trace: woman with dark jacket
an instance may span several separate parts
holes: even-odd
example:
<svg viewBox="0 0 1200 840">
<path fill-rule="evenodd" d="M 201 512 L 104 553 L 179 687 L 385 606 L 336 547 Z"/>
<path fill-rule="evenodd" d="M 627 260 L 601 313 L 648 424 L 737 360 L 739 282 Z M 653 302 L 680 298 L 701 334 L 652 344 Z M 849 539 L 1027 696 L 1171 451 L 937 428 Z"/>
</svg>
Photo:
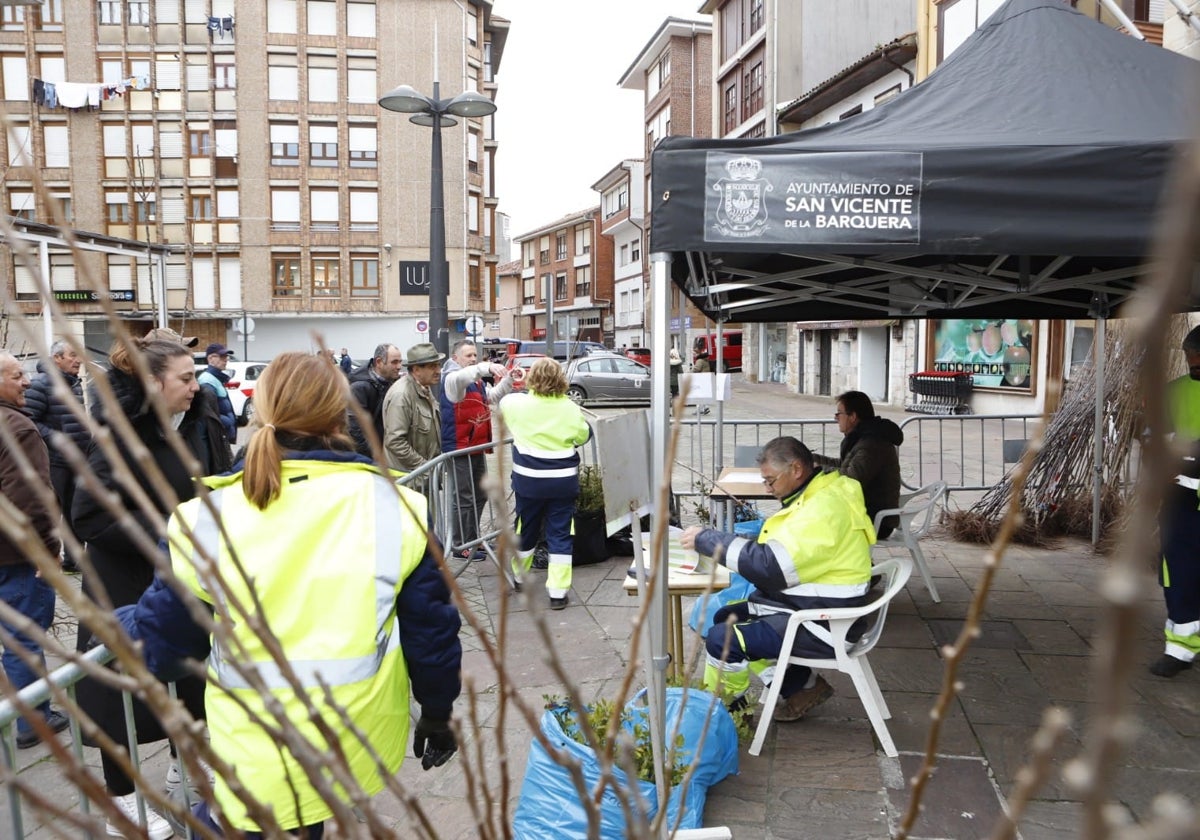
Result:
<svg viewBox="0 0 1200 840">
<path fill-rule="evenodd" d="M 161 340 L 132 339 L 150 375 L 142 381 L 125 346 L 118 344 L 110 355 L 111 368 L 106 375 L 120 409 L 177 499 L 164 498 L 135 460 L 126 444 L 114 435 L 124 465 L 157 508 L 164 521 L 176 502 L 194 498 L 193 476 L 171 446 L 153 402 L 160 402 L 188 450 L 200 463 L 200 476 L 212 470 L 202 402 L 195 399 L 198 387 L 191 353 L 180 343 Z M 119 520 L 81 484 L 74 498 L 72 513 L 75 531 L 88 545 L 88 555 L 95 573 L 84 573 L 83 590 L 94 600 L 98 591 L 105 591 L 114 607 L 135 603 L 154 579 L 154 566 Z M 119 745 L 127 742 L 125 719 L 120 692 L 87 679 L 78 686 L 77 699 L 82 709 Z M 155 544 L 160 528 L 116 478 L 114 469 L 94 440 L 88 450 L 89 467 L 101 484 L 120 496 L 120 507 Z M 101 755 L 105 782 L 113 803 L 135 823 L 139 822 L 133 782 L 108 755 Z M 204 682 L 197 677 L 187 677 L 177 682 L 178 696 L 195 719 L 204 719 Z M 134 714 L 139 744 L 159 741 L 167 736 L 151 711 L 135 699 Z M 166 820 L 147 806 L 146 830 L 151 840 L 162 840 L 174 834 Z M 98 394 L 92 395 L 91 404 L 96 421 L 108 425 L 108 408 Z M 80 624 L 76 650 L 85 651 L 97 644 L 90 629 Z M 168 791 L 179 782 L 174 763 L 168 772 Z M 118 827 L 109 822 L 108 834 L 120 833 Z"/>
</svg>

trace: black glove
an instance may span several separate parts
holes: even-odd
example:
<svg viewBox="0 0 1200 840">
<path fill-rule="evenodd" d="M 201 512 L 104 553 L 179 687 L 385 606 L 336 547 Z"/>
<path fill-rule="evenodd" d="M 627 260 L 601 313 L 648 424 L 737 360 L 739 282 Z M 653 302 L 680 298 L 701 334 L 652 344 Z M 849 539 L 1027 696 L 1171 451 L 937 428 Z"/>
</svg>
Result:
<svg viewBox="0 0 1200 840">
<path fill-rule="evenodd" d="M 424 715 L 418 722 L 414 731 L 413 750 L 416 757 L 422 759 L 422 768 L 427 771 L 432 767 L 444 765 L 457 752 L 457 743 L 447 720 L 434 720 Z"/>
</svg>

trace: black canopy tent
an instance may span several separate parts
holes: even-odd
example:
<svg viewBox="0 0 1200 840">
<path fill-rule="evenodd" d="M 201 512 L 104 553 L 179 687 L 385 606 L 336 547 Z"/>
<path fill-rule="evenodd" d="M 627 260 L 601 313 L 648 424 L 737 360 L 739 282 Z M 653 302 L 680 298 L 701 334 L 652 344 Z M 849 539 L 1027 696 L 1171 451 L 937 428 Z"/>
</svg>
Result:
<svg viewBox="0 0 1200 840">
<path fill-rule="evenodd" d="M 755 140 L 665 139 L 652 154 L 651 252 L 672 255 L 671 278 L 714 320 L 771 321 L 907 317 L 987 317 L 1062 318 L 1086 316 L 1097 292 L 1115 306 L 1131 292 L 1142 269 L 1173 150 L 1192 133 L 1200 63 L 1105 27 L 1057 0 L 1010 0 L 929 77 L 887 104 L 847 120 L 793 134 Z"/>
<path fill-rule="evenodd" d="M 927 79 L 886 104 L 840 123 L 761 140 L 717 140 L 669 137 L 657 146 L 651 158 L 652 482 L 657 489 L 668 474 L 668 283 L 673 280 L 711 319 L 721 322 L 917 318 L 1099 318 L 1098 347 L 1103 347 L 1103 318 L 1132 293 L 1144 272 L 1159 204 L 1176 149 L 1193 134 L 1200 63 L 1119 33 L 1073 10 L 1063 0 L 1009 0 Z M 661 711 L 667 594 L 659 587 L 650 622 L 652 696 Z M 1096 485 L 1101 481 L 1102 362 L 1097 365 Z M 1200 283 L 1193 281 L 1186 307 L 1200 309 Z M 659 573 L 665 581 L 666 544 L 658 545 Z M 718 453 L 722 413 L 718 404 Z"/>
</svg>

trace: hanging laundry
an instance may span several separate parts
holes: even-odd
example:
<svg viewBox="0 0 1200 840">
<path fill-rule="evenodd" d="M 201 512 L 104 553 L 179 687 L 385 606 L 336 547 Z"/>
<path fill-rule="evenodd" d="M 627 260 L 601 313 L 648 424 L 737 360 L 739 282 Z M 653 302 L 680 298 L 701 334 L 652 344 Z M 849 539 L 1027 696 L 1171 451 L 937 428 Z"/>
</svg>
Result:
<svg viewBox="0 0 1200 840">
<path fill-rule="evenodd" d="M 60 105 L 65 108 L 81 108 L 88 105 L 89 93 L 89 85 L 82 83 L 64 83 L 57 84 L 57 97 Z"/>
<path fill-rule="evenodd" d="M 221 18 L 221 23 L 223 31 L 232 34 L 234 26 L 234 18 L 230 16 Z"/>
<path fill-rule="evenodd" d="M 56 84 L 47 82 L 43 84 L 45 89 L 44 97 L 46 106 L 51 108 L 55 108 L 59 107 Z"/>
<path fill-rule="evenodd" d="M 32 101 L 36 104 L 40 105 L 45 104 L 45 84 L 42 80 L 34 78 L 32 85 Z"/>
<path fill-rule="evenodd" d="M 98 84 L 87 85 L 87 103 L 90 108 L 97 108 L 100 106 L 102 85 Z"/>
<path fill-rule="evenodd" d="M 221 28 L 221 21 L 219 17 L 208 16 L 207 21 L 207 30 L 214 33 L 220 32 Z"/>
</svg>

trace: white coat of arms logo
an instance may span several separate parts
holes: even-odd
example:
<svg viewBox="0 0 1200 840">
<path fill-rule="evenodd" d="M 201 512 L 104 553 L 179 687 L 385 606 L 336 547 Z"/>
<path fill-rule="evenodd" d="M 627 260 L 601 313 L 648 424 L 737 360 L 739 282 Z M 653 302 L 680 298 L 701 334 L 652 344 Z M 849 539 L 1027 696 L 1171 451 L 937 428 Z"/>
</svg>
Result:
<svg viewBox="0 0 1200 840">
<path fill-rule="evenodd" d="M 713 189 L 721 196 L 715 212 L 717 229 L 722 235 L 743 238 L 759 236 L 765 231 L 768 218 L 767 208 L 764 201 L 765 193 L 773 191 L 773 186 L 765 179 L 759 177 L 763 166 L 759 160 L 746 156 L 741 156 L 724 163 L 728 178 L 723 177 L 713 184 Z"/>
</svg>

